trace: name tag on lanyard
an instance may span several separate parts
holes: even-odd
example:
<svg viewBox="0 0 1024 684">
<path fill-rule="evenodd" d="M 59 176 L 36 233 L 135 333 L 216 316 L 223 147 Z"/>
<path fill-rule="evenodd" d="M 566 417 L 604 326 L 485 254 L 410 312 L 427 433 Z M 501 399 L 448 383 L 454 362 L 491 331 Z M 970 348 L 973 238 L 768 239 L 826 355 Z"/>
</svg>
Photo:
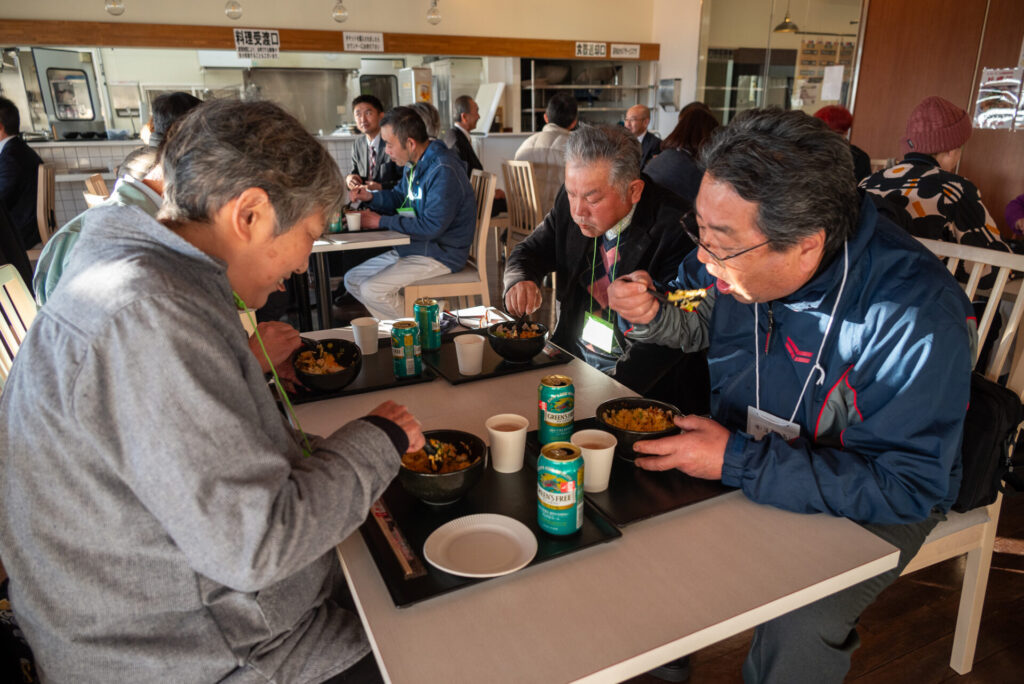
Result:
<svg viewBox="0 0 1024 684">
<path fill-rule="evenodd" d="M 585 342 L 606 353 L 612 353 L 615 347 L 614 327 L 612 323 L 597 316 L 592 313 L 586 313 L 583 330 L 580 338 Z"/>
<path fill-rule="evenodd" d="M 759 440 L 771 433 L 779 434 L 788 442 L 800 436 L 800 425 L 783 419 L 753 406 L 748 406 L 746 432 L 752 436 L 755 440 Z"/>
</svg>

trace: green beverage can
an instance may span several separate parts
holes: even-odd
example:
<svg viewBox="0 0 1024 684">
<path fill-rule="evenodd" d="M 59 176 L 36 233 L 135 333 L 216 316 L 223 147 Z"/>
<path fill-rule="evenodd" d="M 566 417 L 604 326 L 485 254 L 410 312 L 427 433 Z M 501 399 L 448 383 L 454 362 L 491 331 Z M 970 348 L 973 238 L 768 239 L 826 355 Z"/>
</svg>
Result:
<svg viewBox="0 0 1024 684">
<path fill-rule="evenodd" d="M 342 227 L 344 220 L 341 213 L 334 213 L 331 218 L 328 224 L 328 233 L 338 233 L 342 231 Z"/>
<path fill-rule="evenodd" d="M 399 320 L 393 325 L 391 333 L 391 342 L 394 374 L 396 378 L 414 377 L 420 375 L 422 371 L 421 351 L 419 330 L 416 322 L 411 320 Z"/>
<path fill-rule="evenodd" d="M 563 536 L 572 534 L 580 530 L 583 524 L 584 504 L 583 486 L 584 476 L 584 462 L 579 447 L 567 442 L 558 441 L 543 446 L 537 463 L 538 483 L 538 522 L 541 529 L 553 535 Z"/>
<path fill-rule="evenodd" d="M 441 345 L 440 316 L 440 310 L 437 300 L 430 298 L 421 298 L 414 301 L 414 315 L 421 334 L 421 348 L 426 351 L 439 349 Z"/>
<path fill-rule="evenodd" d="M 556 441 L 568 442 L 572 435 L 574 423 L 574 387 L 571 377 L 564 375 L 550 375 L 542 378 L 538 391 L 538 433 L 541 446 Z"/>
</svg>

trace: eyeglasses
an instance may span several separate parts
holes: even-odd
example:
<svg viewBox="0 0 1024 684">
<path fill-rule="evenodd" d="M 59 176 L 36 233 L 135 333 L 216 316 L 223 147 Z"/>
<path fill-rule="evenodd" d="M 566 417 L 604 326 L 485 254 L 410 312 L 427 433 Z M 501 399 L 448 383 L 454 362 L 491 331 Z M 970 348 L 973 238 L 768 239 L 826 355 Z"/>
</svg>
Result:
<svg viewBox="0 0 1024 684">
<path fill-rule="evenodd" d="M 719 256 L 709 249 L 699 238 L 687 225 L 693 218 L 693 213 L 685 215 L 681 222 L 684 231 L 687 235 L 699 248 L 704 250 L 716 263 L 721 264 L 726 261 L 733 259 L 765 245 L 769 244 L 770 240 L 768 240 L 726 256 Z"/>
</svg>

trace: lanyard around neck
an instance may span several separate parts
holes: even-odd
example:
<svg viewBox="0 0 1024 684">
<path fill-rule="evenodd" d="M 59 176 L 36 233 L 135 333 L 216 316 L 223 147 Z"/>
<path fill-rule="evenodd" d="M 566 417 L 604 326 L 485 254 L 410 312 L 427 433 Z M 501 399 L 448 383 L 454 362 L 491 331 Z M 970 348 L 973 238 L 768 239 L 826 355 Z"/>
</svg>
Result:
<svg viewBox="0 0 1024 684">
<path fill-rule="evenodd" d="M 399 208 L 403 208 L 407 206 L 407 204 L 413 200 L 412 195 L 411 197 L 413 183 L 415 174 L 415 162 L 410 167 L 408 174 L 407 187 L 407 191 Z"/>
<path fill-rule="evenodd" d="M 593 306 L 594 302 L 593 291 L 595 281 L 596 261 L 597 246 L 598 240 L 603 240 L 603 236 L 594 239 L 591 274 L 591 281 L 589 289 L 590 297 L 589 313 L 593 313 Z M 619 252 L 619 246 L 621 238 L 622 230 L 619 230 L 616 236 L 615 253 L 615 261 L 613 261 L 609 282 L 613 282 L 615 278 L 615 271 L 620 257 Z"/>
<path fill-rule="evenodd" d="M 301 426 L 285 389 L 278 376 L 274 365 L 270 358 L 259 333 L 257 324 L 251 311 L 237 293 L 233 291 L 234 300 L 238 309 L 245 312 L 251 325 L 262 352 L 271 370 L 278 392 L 284 403 L 292 420 L 302 437 L 303 443 L 302 450 L 305 457 L 312 457 L 312 448 L 308 438 Z"/>
<path fill-rule="evenodd" d="M 826 340 L 832 326 L 848 277 L 848 243 L 844 242 L 844 269 L 839 289 L 813 365 L 808 374 L 789 420 L 791 424 L 795 418 L 812 377 L 816 371 L 820 374 L 816 384 L 821 385 L 825 378 L 825 371 L 820 362 Z M 758 336 L 758 305 L 755 301 L 754 308 L 755 373 L 755 400 L 756 408 L 760 411 L 760 385 L 759 366 L 760 346 Z"/>
</svg>

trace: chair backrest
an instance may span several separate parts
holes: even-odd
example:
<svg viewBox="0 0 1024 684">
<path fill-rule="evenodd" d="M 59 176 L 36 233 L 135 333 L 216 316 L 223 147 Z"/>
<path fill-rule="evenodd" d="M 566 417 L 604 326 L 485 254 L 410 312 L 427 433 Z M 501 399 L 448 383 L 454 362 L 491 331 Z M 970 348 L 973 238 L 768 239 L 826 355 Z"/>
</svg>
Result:
<svg viewBox="0 0 1024 684">
<path fill-rule="evenodd" d="M 504 161 L 502 167 L 504 177 L 509 217 L 509 228 L 521 233 L 529 233 L 543 220 L 534 178 L 533 165 L 531 161 Z"/>
<path fill-rule="evenodd" d="M 17 270 L 12 264 L 0 265 L 0 387 L 1 389 L 10 371 L 13 360 L 23 341 L 27 332 L 35 317 L 37 309 L 33 298 Z"/>
<path fill-rule="evenodd" d="M 37 203 L 36 211 L 37 215 L 37 224 L 42 244 L 45 244 L 56 230 L 55 205 L 55 168 L 53 164 L 45 163 L 38 166 Z"/>
<path fill-rule="evenodd" d="M 978 326 L 979 351 L 987 337 L 1001 303 L 1005 302 L 1010 305 L 1010 315 L 1003 320 L 998 339 L 991 352 L 984 375 L 995 382 L 1001 375 L 1017 334 L 1024 309 L 1024 296 L 1022 292 L 1020 276 L 1024 275 L 1024 256 L 995 250 L 940 241 L 919 238 L 920 242 L 936 255 L 947 260 L 947 269 L 954 274 L 961 263 L 968 274 L 968 281 L 962 285 L 968 298 L 975 301 L 981 279 L 991 268 L 997 274 L 989 292 L 983 294 L 989 297 Z M 1007 386 L 1024 398 L 1024 368 L 1014 368 Z M 1016 362 L 1024 356 L 1024 345 L 1018 345 L 1014 366 L 1024 366 Z M 1019 274 L 1014 281 L 1010 282 L 1011 273 Z"/>
<path fill-rule="evenodd" d="M 476 200 L 476 230 L 470 252 L 469 260 L 480 271 L 482 281 L 487 283 L 486 268 L 487 240 L 488 236 L 496 182 L 496 175 L 485 171 L 473 170 L 471 174 L 470 180 Z"/>
<path fill-rule="evenodd" d="M 109 191 L 105 182 L 101 174 L 97 173 L 90 176 L 85 180 L 86 190 L 89 194 L 101 196 L 105 198 L 109 196 Z"/>
</svg>

